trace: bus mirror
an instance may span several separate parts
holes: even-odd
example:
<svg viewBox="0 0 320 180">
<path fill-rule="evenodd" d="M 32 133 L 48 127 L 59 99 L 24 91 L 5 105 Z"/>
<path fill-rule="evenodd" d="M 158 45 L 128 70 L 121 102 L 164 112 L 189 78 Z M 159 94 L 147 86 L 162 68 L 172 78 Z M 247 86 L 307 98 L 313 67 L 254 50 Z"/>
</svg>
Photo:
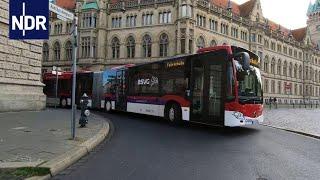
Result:
<svg viewBox="0 0 320 180">
<path fill-rule="evenodd" d="M 250 69 L 250 57 L 248 53 L 246 52 L 239 52 L 241 53 L 237 53 L 235 56 L 235 59 L 239 61 L 238 62 L 242 65 L 243 70 L 246 71 Z"/>
</svg>

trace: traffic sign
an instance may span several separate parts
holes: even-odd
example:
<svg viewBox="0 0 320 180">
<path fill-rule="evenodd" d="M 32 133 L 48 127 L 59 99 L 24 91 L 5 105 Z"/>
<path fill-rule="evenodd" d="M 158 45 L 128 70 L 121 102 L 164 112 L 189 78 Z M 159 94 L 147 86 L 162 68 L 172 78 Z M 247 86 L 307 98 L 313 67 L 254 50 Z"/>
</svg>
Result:
<svg viewBox="0 0 320 180">
<path fill-rule="evenodd" d="M 74 14 L 56 5 L 52 3 L 49 3 L 49 10 L 55 13 L 62 18 L 68 19 L 69 20 L 73 20 L 74 18 Z"/>
</svg>

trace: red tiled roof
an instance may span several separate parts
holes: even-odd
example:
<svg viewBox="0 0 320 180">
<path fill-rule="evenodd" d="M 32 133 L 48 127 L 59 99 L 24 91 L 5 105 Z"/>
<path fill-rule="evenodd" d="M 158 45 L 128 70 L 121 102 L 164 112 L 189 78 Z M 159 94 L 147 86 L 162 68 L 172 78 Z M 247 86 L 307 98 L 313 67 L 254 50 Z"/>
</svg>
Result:
<svg viewBox="0 0 320 180">
<path fill-rule="evenodd" d="M 305 26 L 304 28 L 296 29 L 291 31 L 294 38 L 298 41 L 303 41 L 306 36 L 307 29 Z"/>
<path fill-rule="evenodd" d="M 225 9 L 228 7 L 228 1 L 230 0 L 211 0 L 212 3 L 217 6 Z M 231 1 L 232 11 L 235 14 L 239 15 L 241 14 L 240 11 L 239 5 L 234 2 Z"/>
<path fill-rule="evenodd" d="M 270 20 L 268 20 L 268 24 L 271 30 L 274 31 L 278 31 L 282 32 L 285 36 L 288 36 L 290 34 L 291 30 L 280 25 Z"/>
<path fill-rule="evenodd" d="M 71 10 L 75 9 L 76 5 L 76 0 L 56 0 L 56 4 L 61 7 L 67 9 Z"/>
<path fill-rule="evenodd" d="M 254 7 L 256 0 L 251 0 L 249 1 L 248 1 L 244 3 L 239 6 L 240 11 L 240 15 L 244 17 L 248 17 L 252 11 Z"/>
</svg>

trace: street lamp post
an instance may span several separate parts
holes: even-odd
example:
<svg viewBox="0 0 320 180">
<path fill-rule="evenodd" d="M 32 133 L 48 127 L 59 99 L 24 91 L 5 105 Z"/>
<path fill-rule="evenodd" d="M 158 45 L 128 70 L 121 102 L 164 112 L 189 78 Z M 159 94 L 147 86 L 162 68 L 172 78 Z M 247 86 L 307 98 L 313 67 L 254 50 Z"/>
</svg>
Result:
<svg viewBox="0 0 320 180">
<path fill-rule="evenodd" d="M 78 29 L 77 24 L 78 26 L 78 20 L 76 16 L 74 19 L 74 28 L 73 32 L 74 38 L 74 44 L 73 42 L 74 48 L 73 65 L 73 77 L 72 94 L 72 115 L 71 128 L 72 139 L 75 139 L 75 130 L 76 122 L 75 118 L 76 114 L 76 103 L 75 105 L 76 97 L 76 73 L 77 69 L 76 65 L 78 46 Z"/>
</svg>

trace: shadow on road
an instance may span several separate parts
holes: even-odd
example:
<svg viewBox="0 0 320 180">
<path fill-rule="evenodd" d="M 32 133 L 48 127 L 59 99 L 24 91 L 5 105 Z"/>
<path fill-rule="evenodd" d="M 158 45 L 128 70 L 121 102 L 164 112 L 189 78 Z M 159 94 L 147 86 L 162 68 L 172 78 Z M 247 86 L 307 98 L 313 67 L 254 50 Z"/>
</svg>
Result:
<svg viewBox="0 0 320 180">
<path fill-rule="evenodd" d="M 163 118 L 145 115 L 131 113 L 121 112 L 115 112 L 111 114 L 107 114 L 102 112 L 99 112 L 100 115 L 110 118 L 111 121 L 115 121 L 121 119 L 126 119 L 129 121 L 141 122 L 149 126 L 159 126 L 173 130 L 180 131 L 184 131 L 197 133 L 201 133 L 209 135 L 217 135 L 225 137 L 231 137 L 229 138 L 238 137 L 252 135 L 260 132 L 259 126 L 237 127 L 228 127 L 210 126 L 201 124 L 186 122 L 181 123 L 183 124 L 178 125 L 174 125 L 167 121 Z"/>
</svg>

